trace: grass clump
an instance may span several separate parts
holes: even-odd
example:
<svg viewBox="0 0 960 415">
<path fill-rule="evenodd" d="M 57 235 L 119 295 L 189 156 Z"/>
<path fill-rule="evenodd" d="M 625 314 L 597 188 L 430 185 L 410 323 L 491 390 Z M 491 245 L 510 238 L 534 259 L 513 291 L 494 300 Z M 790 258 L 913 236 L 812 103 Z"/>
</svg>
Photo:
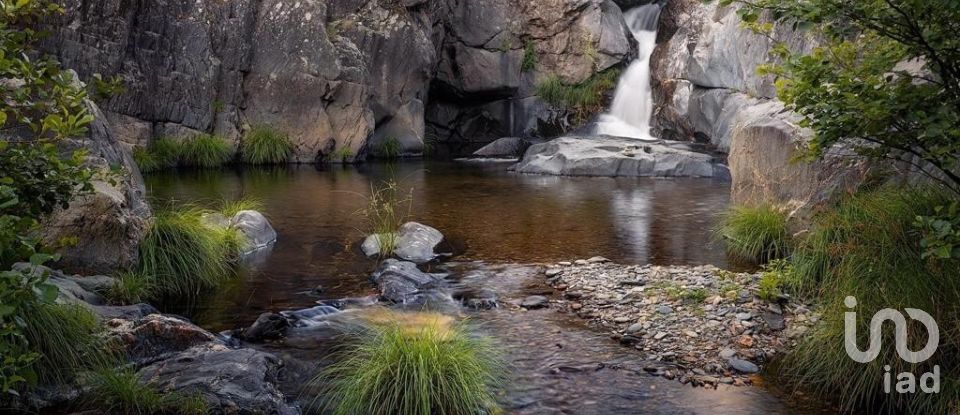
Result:
<svg viewBox="0 0 960 415">
<path fill-rule="evenodd" d="M 226 200 L 222 202 L 218 213 L 220 213 L 228 218 L 235 216 L 239 212 L 247 210 L 254 210 L 259 211 L 264 209 L 264 204 L 261 200 L 253 198 L 244 198 L 236 200 L 228 201 Z"/>
<path fill-rule="evenodd" d="M 110 359 L 105 342 L 99 335 L 102 329 L 96 316 L 88 308 L 78 305 L 54 304 L 40 304 L 20 317 L 25 321 L 23 333 L 32 351 L 39 353 L 41 357 L 33 365 L 40 384 L 59 384 L 71 382 L 80 372 L 102 366 Z"/>
<path fill-rule="evenodd" d="M 757 296 L 765 301 L 772 302 L 776 301 L 783 293 L 783 286 L 791 279 L 792 269 L 792 265 L 787 260 L 781 259 L 776 259 L 765 265 L 758 284 L 758 289 Z"/>
<path fill-rule="evenodd" d="M 405 223 L 410 214 L 412 207 L 412 191 L 404 196 L 395 181 L 386 181 L 377 186 L 371 184 L 371 191 L 367 199 L 367 205 L 360 213 L 365 217 L 369 234 L 376 235 L 379 243 L 380 257 L 386 257 L 392 255 L 396 247 L 400 227 Z"/>
<path fill-rule="evenodd" d="M 833 210 L 816 218 L 812 234 L 798 245 L 793 255 L 792 285 L 812 293 L 819 301 L 823 317 L 820 323 L 782 363 L 780 373 L 785 380 L 820 396 L 838 398 L 843 409 L 906 413 L 952 413 L 960 399 L 960 295 L 960 259 L 940 259 L 924 258 L 920 242 L 922 235 L 914 225 L 915 217 L 930 215 L 936 207 L 948 204 L 950 197 L 939 189 L 922 189 L 883 188 L 851 196 Z M 938 323 L 941 331 L 939 348 L 932 358 L 922 363 L 911 364 L 901 360 L 896 351 L 893 330 L 883 330 L 881 352 L 876 360 L 864 364 L 853 361 L 844 351 L 845 312 L 856 311 L 858 345 L 863 350 L 868 344 L 870 320 L 877 311 L 886 308 L 901 310 L 909 307 L 927 311 Z M 932 371 L 935 365 L 940 367 L 941 389 L 939 394 L 915 393 L 911 394 L 883 393 L 884 365 L 890 365 L 895 384 L 897 373 L 910 372 L 917 376 Z M 926 343 L 927 333 L 923 325 L 908 318 L 908 336 L 911 350 L 919 350 Z M 843 302 L 847 296 L 855 297 L 858 305 L 852 311 Z"/>
<path fill-rule="evenodd" d="M 403 154 L 403 150 L 402 145 L 398 138 L 394 136 L 388 136 L 380 143 L 379 150 L 379 155 L 384 158 L 391 159 L 395 159 L 401 157 Z"/>
<path fill-rule="evenodd" d="M 147 301 L 153 297 L 154 287 L 154 281 L 150 276 L 139 272 L 130 271 L 126 271 L 115 275 L 113 285 L 103 293 L 104 297 L 112 304 L 117 304 L 124 305 L 135 304 Z"/>
<path fill-rule="evenodd" d="M 200 134 L 183 141 L 180 153 L 179 165 L 194 167 L 210 168 L 222 166 L 228 162 L 231 158 L 232 152 L 229 143 L 223 138 L 217 135 L 204 134 Z"/>
<path fill-rule="evenodd" d="M 140 147 L 136 147 L 133 152 L 134 159 L 142 173 L 149 173 L 161 170 L 175 167 L 178 165 L 182 149 L 181 143 L 173 139 L 167 138 L 156 139 L 153 144 L 146 148 Z"/>
<path fill-rule="evenodd" d="M 86 380 L 86 384 L 89 388 L 84 398 L 85 406 L 114 414 L 137 415 L 168 414 L 201 415 L 209 412 L 208 406 L 201 396 L 189 396 L 177 393 L 161 393 L 148 385 L 141 382 L 140 378 L 132 369 L 122 368 L 117 369 L 109 368 L 103 368 L 90 373 Z"/>
<path fill-rule="evenodd" d="M 525 46 L 524 53 L 521 65 L 521 72 L 529 72 L 535 69 L 537 64 L 537 53 L 536 48 L 534 42 L 528 41 Z"/>
<path fill-rule="evenodd" d="M 616 87 L 620 74 L 619 69 L 612 69 L 594 75 L 582 83 L 575 85 L 566 85 L 558 75 L 551 75 L 536 85 L 536 93 L 540 98 L 554 106 L 575 112 L 581 121 L 589 114 L 601 111 L 604 103 L 604 97 L 606 93 Z"/>
<path fill-rule="evenodd" d="M 350 148 L 345 146 L 338 148 L 330 154 L 324 156 L 324 160 L 329 163 L 348 163 L 352 161 L 355 154 L 353 152 Z"/>
<path fill-rule="evenodd" d="M 427 324 L 419 328 L 405 327 L 395 324 L 378 325 L 358 341 L 345 347 L 340 360 L 326 369 L 318 379 L 329 383 L 323 394 L 325 409 L 334 414 L 458 414 L 497 413 L 494 389 L 501 384 L 503 370 L 491 344 L 486 339 L 469 334 L 464 325 Z"/>
<path fill-rule="evenodd" d="M 729 254 L 741 259 L 761 264 L 780 258 L 786 257 L 790 250 L 790 237 L 787 214 L 779 208 L 766 204 L 755 206 L 740 206 L 731 208 L 723 217 L 715 233 L 726 241 L 726 248 Z"/>
<path fill-rule="evenodd" d="M 236 230 L 213 227 L 204 221 L 204 217 L 212 211 L 191 206 L 173 209 L 169 208 L 158 210 L 152 226 L 140 247 L 140 273 L 151 276 L 154 283 L 154 294 L 159 297 L 194 298 L 203 291 L 216 287 L 233 275 L 232 262 L 239 253 L 240 236 Z"/>
<path fill-rule="evenodd" d="M 241 145 L 241 149 L 242 159 L 244 163 L 253 164 L 279 164 L 287 162 L 293 151 L 293 145 L 290 140 L 289 136 L 277 130 L 267 126 L 256 126 L 249 131 L 244 138 Z"/>
</svg>

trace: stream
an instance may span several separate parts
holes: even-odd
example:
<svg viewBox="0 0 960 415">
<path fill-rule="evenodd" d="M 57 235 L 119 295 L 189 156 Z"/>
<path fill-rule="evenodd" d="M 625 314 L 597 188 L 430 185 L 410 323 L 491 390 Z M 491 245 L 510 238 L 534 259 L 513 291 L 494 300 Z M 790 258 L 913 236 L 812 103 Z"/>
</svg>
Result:
<svg viewBox="0 0 960 415">
<path fill-rule="evenodd" d="M 329 166 L 322 170 L 307 166 L 264 169 L 185 171 L 147 176 L 148 191 L 158 203 L 215 205 L 217 200 L 253 197 L 265 202 L 263 211 L 280 235 L 275 246 L 255 259 L 229 287 L 214 294 L 192 317 L 202 327 L 217 331 L 247 326 L 262 312 L 305 309 L 320 301 L 377 294 L 368 278 L 377 261 L 365 258 L 358 246 L 363 237 L 361 211 L 372 185 L 393 177 L 412 198 L 411 219 L 436 227 L 447 236 L 446 248 L 457 255 L 432 270 L 450 272 L 456 288 L 495 291 L 501 303 L 516 302 L 530 294 L 546 293 L 548 288 L 537 266 L 512 264 L 550 263 L 600 255 L 620 263 L 730 266 L 720 246 L 713 244 L 709 230 L 729 200 L 728 183 L 706 179 L 628 179 L 555 177 L 520 175 L 507 172 L 505 163 L 411 162 L 393 165 L 374 163 L 356 167 Z M 642 356 L 574 317 L 550 309 L 523 311 L 513 306 L 463 312 L 478 329 L 494 338 L 512 368 L 512 380 L 500 400 L 508 413 L 527 414 L 582 413 L 611 414 L 641 413 L 676 414 L 812 413 L 814 409 L 791 406 L 779 393 L 762 387 L 695 388 L 644 373 Z M 299 366 L 323 360 L 330 347 L 314 344 L 302 348 L 292 344 L 260 346 Z M 302 379 L 289 379 L 286 392 L 295 396 Z"/>
</svg>

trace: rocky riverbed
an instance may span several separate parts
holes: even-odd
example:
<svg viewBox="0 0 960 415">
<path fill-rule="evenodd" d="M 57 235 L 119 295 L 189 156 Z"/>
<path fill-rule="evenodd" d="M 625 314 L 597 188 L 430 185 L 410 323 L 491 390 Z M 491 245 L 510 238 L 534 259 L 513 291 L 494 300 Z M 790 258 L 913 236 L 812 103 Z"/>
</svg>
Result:
<svg viewBox="0 0 960 415">
<path fill-rule="evenodd" d="M 782 295 L 771 302 L 758 297 L 760 273 L 734 273 L 711 266 L 676 266 L 620 265 L 598 258 L 557 263 L 544 267 L 543 276 L 558 294 L 551 299 L 535 296 L 526 299 L 518 306 L 526 308 L 553 307 L 560 311 L 577 315 L 594 326 L 610 332 L 611 337 L 624 345 L 641 351 L 648 363 L 644 369 L 651 374 L 697 386 L 738 385 L 751 384 L 763 366 L 795 345 L 799 339 L 820 318 L 808 305 Z"/>
</svg>

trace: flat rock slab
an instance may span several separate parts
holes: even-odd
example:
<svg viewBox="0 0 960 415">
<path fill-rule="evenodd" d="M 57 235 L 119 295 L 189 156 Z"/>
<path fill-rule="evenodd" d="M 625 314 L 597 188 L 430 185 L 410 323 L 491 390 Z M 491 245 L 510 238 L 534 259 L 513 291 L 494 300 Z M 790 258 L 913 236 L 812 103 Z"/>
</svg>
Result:
<svg viewBox="0 0 960 415">
<path fill-rule="evenodd" d="M 513 170 L 519 173 L 572 176 L 625 177 L 692 177 L 730 179 L 729 169 L 712 155 L 694 151 L 688 143 L 662 141 L 656 142 L 645 142 L 633 139 L 606 137 L 563 137 L 548 142 L 534 145 L 529 148 L 519 163 L 514 166 Z"/>
</svg>

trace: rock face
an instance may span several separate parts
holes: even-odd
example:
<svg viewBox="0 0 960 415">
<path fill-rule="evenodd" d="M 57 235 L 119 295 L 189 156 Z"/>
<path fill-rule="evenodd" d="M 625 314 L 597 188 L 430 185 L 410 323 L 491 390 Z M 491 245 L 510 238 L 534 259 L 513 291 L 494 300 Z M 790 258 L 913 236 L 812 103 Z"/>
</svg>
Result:
<svg viewBox="0 0 960 415">
<path fill-rule="evenodd" d="M 651 71 L 655 102 L 654 125 L 661 138 L 707 142 L 720 151 L 728 152 L 733 184 L 734 203 L 781 202 L 803 211 L 808 211 L 829 200 L 843 190 L 855 187 L 864 177 L 867 166 L 846 157 L 833 157 L 821 162 L 806 164 L 789 162 L 796 148 L 805 144 L 811 134 L 796 125 L 797 116 L 785 110 L 777 99 L 772 77 L 757 74 L 756 69 L 759 65 L 771 63 L 770 51 L 774 43 L 769 39 L 742 28 L 735 6 L 720 7 L 716 1 L 707 3 L 696 0 L 672 0 L 667 2 L 661 16 L 657 47 L 651 59 Z M 807 32 L 795 31 L 790 24 L 776 24 L 772 36 L 797 52 L 807 52 L 817 45 L 817 39 Z"/>
<path fill-rule="evenodd" d="M 93 181 L 93 191 L 73 199 L 68 209 L 61 209 L 45 219 L 41 227 L 44 244 L 56 246 L 65 238 L 76 238 L 74 243 L 60 250 L 62 257 L 57 266 L 69 272 L 88 274 L 109 274 L 116 270 L 134 266 L 138 259 L 138 245 L 146 234 L 152 213 L 145 199 L 145 187 L 140 173 L 129 152 L 122 146 L 106 118 L 94 103 L 88 101 L 88 108 L 96 120 L 88 127 L 89 132 L 87 137 L 64 142 L 65 150 L 82 149 L 87 150 L 86 164 L 98 173 Z M 115 173 L 117 166 L 122 170 L 120 174 Z"/>
<path fill-rule="evenodd" d="M 693 151 L 688 144 L 675 142 L 643 143 L 635 140 L 605 137 L 564 137 L 544 143 L 531 146 L 514 169 L 517 173 L 526 173 L 573 176 L 636 177 L 698 177 L 728 179 L 729 175 L 727 168 L 711 155 Z"/>
<path fill-rule="evenodd" d="M 54 34 L 45 46 L 67 67 L 76 69 L 85 80 L 94 73 L 122 76 L 127 91 L 108 102 L 104 108 L 120 139 L 130 145 L 145 145 L 157 137 L 217 133 L 236 143 L 251 126 L 265 123 L 286 132 L 294 140 L 296 161 L 311 162 L 334 154 L 349 154 L 348 160 L 368 154 L 381 155 L 388 144 L 407 154 L 422 153 L 426 136 L 456 147 L 465 142 L 495 138 L 536 129 L 537 123 L 551 116 L 550 108 L 532 96 L 534 82 L 552 73 L 575 83 L 625 60 L 632 51 L 619 9 L 611 0 L 554 0 L 532 4 L 501 0 L 480 2 L 460 0 L 319 0 L 305 1 L 263 0 L 171 2 L 151 0 L 137 2 L 65 0 L 66 13 L 54 26 Z M 522 62 L 528 45 L 537 52 L 537 68 L 522 71 Z"/>
</svg>

